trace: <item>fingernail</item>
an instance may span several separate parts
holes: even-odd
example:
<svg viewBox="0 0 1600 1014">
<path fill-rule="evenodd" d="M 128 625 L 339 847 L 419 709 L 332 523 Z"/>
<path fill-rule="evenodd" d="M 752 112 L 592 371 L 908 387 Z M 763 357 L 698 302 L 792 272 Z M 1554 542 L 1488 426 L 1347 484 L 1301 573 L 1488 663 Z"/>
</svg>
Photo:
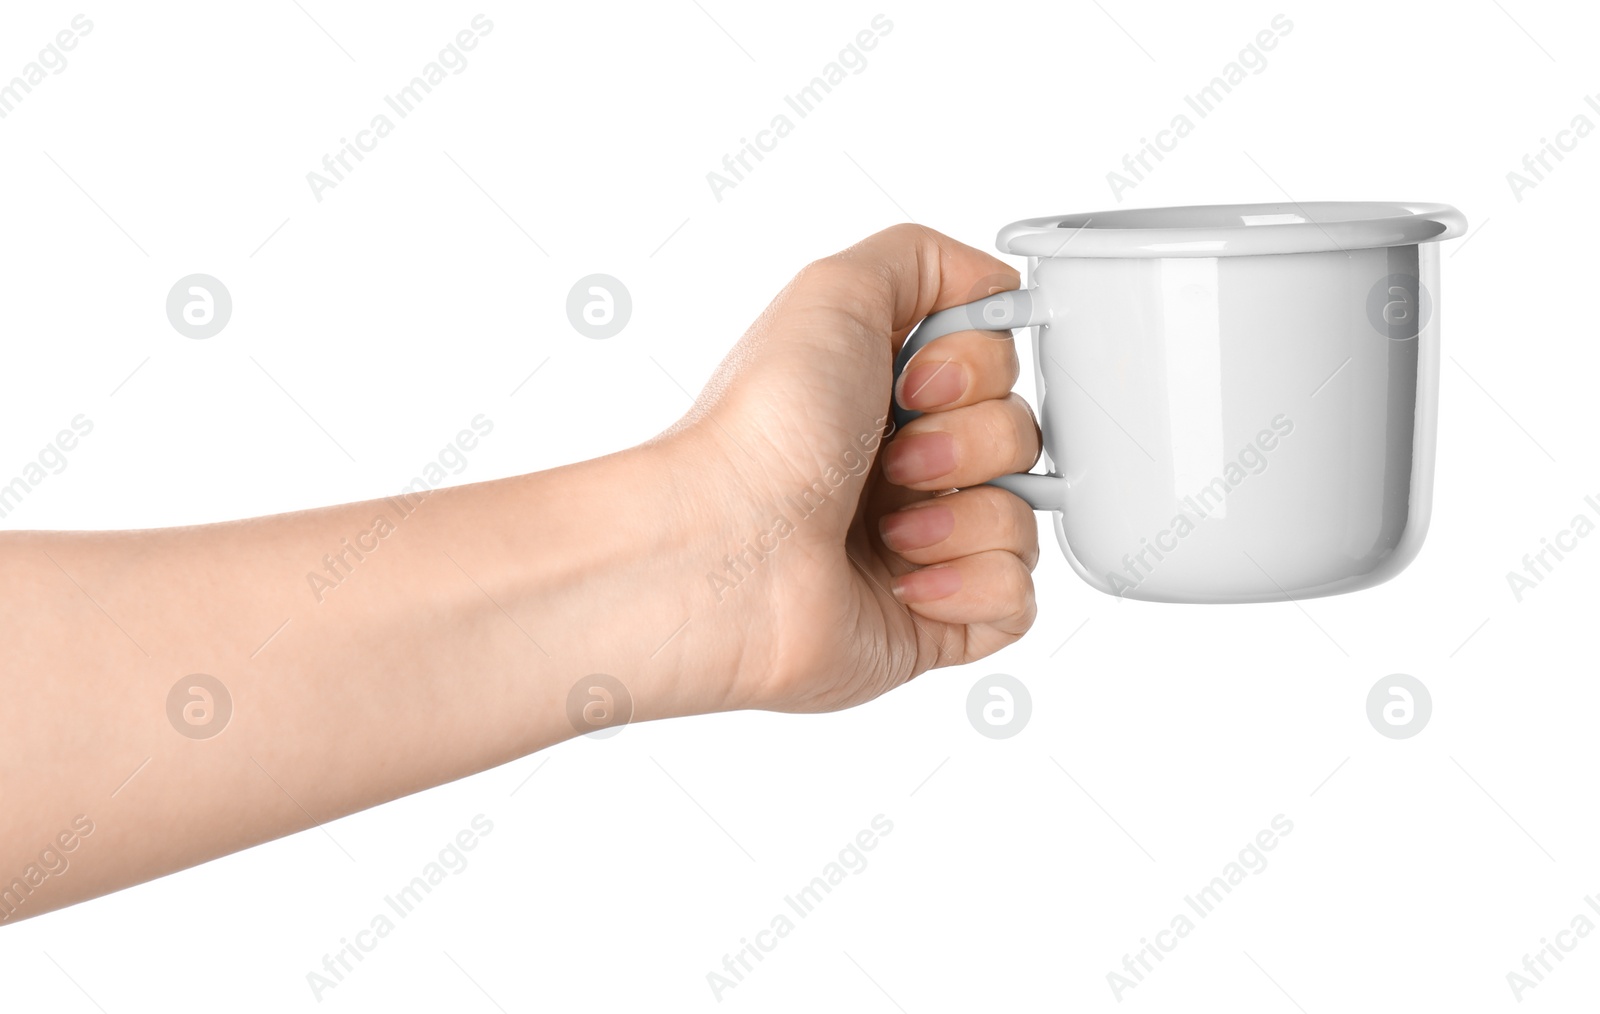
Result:
<svg viewBox="0 0 1600 1014">
<path fill-rule="evenodd" d="M 900 437 L 894 440 L 886 451 L 884 461 L 884 473 L 890 482 L 901 486 L 930 481 L 953 471 L 956 465 L 955 442 L 949 433 L 937 431 Z"/>
<path fill-rule="evenodd" d="M 962 582 L 960 571 L 948 564 L 921 569 L 902 575 L 892 582 L 892 591 L 902 603 L 911 604 L 933 601 L 947 597 L 960 589 Z"/>
<path fill-rule="evenodd" d="M 965 393 L 968 385 L 967 369 L 960 363 L 947 361 L 916 364 L 904 374 L 901 380 L 898 400 L 902 407 L 911 410 L 925 410 L 938 408 L 956 401 Z"/>
<path fill-rule="evenodd" d="M 953 510 L 946 505 L 934 503 L 927 506 L 910 506 L 885 515 L 880 522 L 880 534 L 886 546 L 892 551 L 903 552 L 930 547 L 946 539 L 954 531 L 955 521 Z"/>
</svg>

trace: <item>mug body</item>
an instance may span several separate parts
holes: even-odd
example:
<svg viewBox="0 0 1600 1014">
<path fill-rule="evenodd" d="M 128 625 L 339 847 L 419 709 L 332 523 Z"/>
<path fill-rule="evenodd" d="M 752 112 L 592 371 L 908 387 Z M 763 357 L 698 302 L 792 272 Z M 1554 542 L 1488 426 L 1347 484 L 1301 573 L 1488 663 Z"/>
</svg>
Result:
<svg viewBox="0 0 1600 1014">
<path fill-rule="evenodd" d="M 1362 246 L 1329 238 L 1206 256 L 1187 246 L 1173 257 L 1145 248 L 1131 256 L 1028 249 L 1034 298 L 1047 304 L 1034 343 L 1040 421 L 1050 470 L 1064 478 L 1064 502 L 1053 520 L 1070 565 L 1090 584 L 1110 594 L 1145 600 L 1204 603 L 1272 601 L 1345 592 L 1377 584 L 1397 574 L 1418 553 L 1430 518 L 1439 368 L 1438 244 L 1429 241 Z"/>
</svg>

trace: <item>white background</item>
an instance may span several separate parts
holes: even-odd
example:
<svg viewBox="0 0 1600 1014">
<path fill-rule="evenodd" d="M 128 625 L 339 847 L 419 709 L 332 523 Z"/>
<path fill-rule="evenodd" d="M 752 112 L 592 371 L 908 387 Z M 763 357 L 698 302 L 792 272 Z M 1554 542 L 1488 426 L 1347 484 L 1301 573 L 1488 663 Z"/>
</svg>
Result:
<svg viewBox="0 0 1600 1014">
<path fill-rule="evenodd" d="M 605 741 L 587 739 L 192 870 L 0 931 L 0 976 L 7 1008 L 77 1011 L 343 1008 L 857 1010 L 1510 1010 L 1519 1006 L 1505 977 L 1599 892 L 1593 619 L 1600 538 L 1589 539 L 1518 604 L 1505 579 L 1600 493 L 1594 450 L 1593 224 L 1600 137 L 1588 137 L 1519 202 L 1505 175 L 1591 107 L 1595 11 L 1536 2 L 1139 5 L 1119 0 L 994 5 L 649 3 L 476 6 L 275 1 L 249 5 L 9 5 L 0 32 L 0 80 L 20 71 L 81 9 L 95 24 L 69 61 L 0 122 L 1 474 L 9 480 L 78 412 L 95 431 L 3 524 L 9 528 L 158 527 L 263 514 L 393 493 L 478 412 L 496 423 L 456 482 L 518 474 L 628 446 L 672 423 L 746 324 L 800 265 L 907 217 L 984 248 L 1014 218 L 1118 206 L 1105 177 L 1283 12 L 1293 32 L 1121 205 L 1348 199 L 1446 201 L 1463 210 L 1474 232 L 1443 249 L 1441 414 L 1435 508 L 1427 546 L 1406 573 L 1373 591 L 1299 603 L 1200 608 L 1124 602 L 1088 590 L 1049 547 L 1037 573 L 1041 618 L 1023 642 L 972 667 L 938 671 L 850 713 L 797 717 L 750 713 L 632 727 Z M 450 879 L 319 1004 L 305 978 L 480 812 L 495 829 Z M 342 184 L 315 200 L 305 178 L 482 10 L 494 31 Z M 1279 813 L 1294 823 L 1270 859 L 1118 1004 L 1106 978 Z M 881 12 L 894 27 L 853 75 L 719 203 L 704 179 Z M 894 829 L 853 875 L 719 1003 L 706 977 L 880 813 Z M 164 317 L 166 290 L 192 271 L 220 277 L 235 300 L 232 322 L 210 341 L 181 338 Z M 566 290 L 591 272 L 615 274 L 632 290 L 634 318 L 617 338 L 589 341 L 567 324 Z M 981 738 L 965 717 L 968 689 L 992 672 L 1016 674 L 1032 691 L 1033 719 L 1013 740 Z M 1369 687 L 1401 671 L 1431 688 L 1433 720 L 1409 741 L 1380 737 L 1364 713 Z M 1588 938 L 1521 1002 L 1525 1010 L 1569 1010 L 1600 992 L 1600 939 Z M 5 701 L 5 724 L 29 721 L 27 699 Z"/>
</svg>

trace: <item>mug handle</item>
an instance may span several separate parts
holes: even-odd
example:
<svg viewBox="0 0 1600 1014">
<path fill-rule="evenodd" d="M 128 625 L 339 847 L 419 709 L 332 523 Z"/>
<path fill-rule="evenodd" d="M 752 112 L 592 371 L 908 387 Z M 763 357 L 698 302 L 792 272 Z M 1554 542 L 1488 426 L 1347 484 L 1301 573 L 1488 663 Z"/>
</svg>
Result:
<svg viewBox="0 0 1600 1014">
<path fill-rule="evenodd" d="M 893 376 L 895 385 L 913 357 L 935 339 L 964 330 L 1006 331 L 1045 324 L 1050 318 L 1049 307 L 1028 288 L 994 294 L 982 300 L 938 311 L 925 318 L 905 341 L 894 362 Z M 1015 494 L 1036 511 L 1060 511 L 1064 509 L 1067 480 L 1058 474 L 1024 472 L 1001 476 L 987 483 Z M 919 417 L 921 413 L 903 408 L 894 400 L 893 409 L 897 429 Z"/>
</svg>

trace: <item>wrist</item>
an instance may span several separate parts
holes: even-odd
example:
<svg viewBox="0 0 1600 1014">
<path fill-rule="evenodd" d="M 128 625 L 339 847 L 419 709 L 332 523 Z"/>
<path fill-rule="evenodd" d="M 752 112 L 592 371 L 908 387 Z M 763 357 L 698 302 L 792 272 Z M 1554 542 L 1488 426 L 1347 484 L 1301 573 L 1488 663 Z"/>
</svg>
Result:
<svg viewBox="0 0 1600 1014">
<path fill-rule="evenodd" d="M 747 604 L 719 599 L 714 579 L 731 528 L 737 523 L 725 483 L 729 460 L 702 433 L 682 428 L 646 444 L 597 459 L 523 477 L 504 527 L 511 533 L 506 559 L 522 561 L 516 617 L 528 616 L 529 633 L 539 641 L 538 665 L 544 685 L 544 708 L 561 723 L 555 731 L 565 737 L 610 724 L 614 714 L 635 722 L 745 707 L 736 692 L 743 669 L 759 656 L 766 625 Z M 604 700 L 620 693 L 626 701 Z"/>
</svg>

